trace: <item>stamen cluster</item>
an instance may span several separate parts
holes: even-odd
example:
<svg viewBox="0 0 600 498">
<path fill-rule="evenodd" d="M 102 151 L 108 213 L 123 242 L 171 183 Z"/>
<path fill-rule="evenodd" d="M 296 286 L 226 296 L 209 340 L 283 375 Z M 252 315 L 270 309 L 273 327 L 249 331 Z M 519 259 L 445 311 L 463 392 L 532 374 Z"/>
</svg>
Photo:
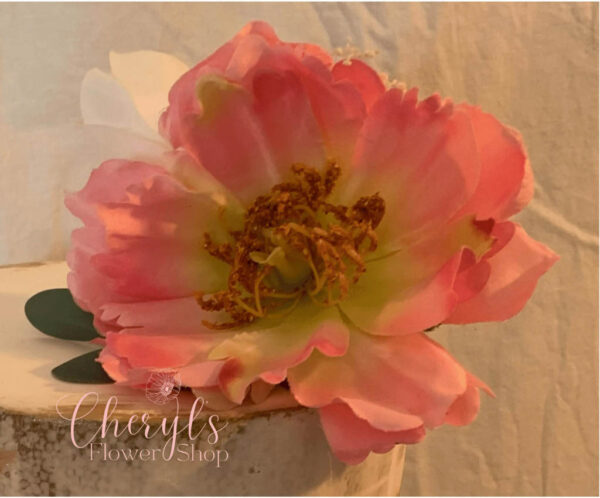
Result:
<svg viewBox="0 0 600 498">
<path fill-rule="evenodd" d="M 365 270 L 364 255 L 377 249 L 377 237 L 374 230 L 380 223 L 385 211 L 385 201 L 377 194 L 361 197 L 351 207 L 327 202 L 340 176 L 340 167 L 331 161 L 322 173 L 301 163 L 292 166 L 293 179 L 274 186 L 269 193 L 258 197 L 246 211 L 243 230 L 230 232 L 232 242 L 216 244 L 206 232 L 204 247 L 211 255 L 231 266 L 226 289 L 210 295 L 200 292 L 197 299 L 202 308 L 209 311 L 226 311 L 232 319 L 224 323 L 204 322 L 213 329 L 226 329 L 249 323 L 274 311 L 285 310 L 296 305 L 303 296 L 307 296 L 317 304 L 325 306 L 336 305 L 347 295 L 351 283 L 356 282 Z M 284 260 L 287 266 L 297 269 L 298 278 L 286 278 L 286 273 L 277 262 Z M 271 257 L 279 251 L 279 259 Z"/>
</svg>

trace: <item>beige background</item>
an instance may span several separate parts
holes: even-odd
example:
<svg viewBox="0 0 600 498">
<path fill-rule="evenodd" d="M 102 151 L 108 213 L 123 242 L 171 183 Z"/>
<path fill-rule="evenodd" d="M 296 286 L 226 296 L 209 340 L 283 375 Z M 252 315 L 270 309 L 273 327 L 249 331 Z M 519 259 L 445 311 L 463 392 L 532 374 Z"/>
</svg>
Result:
<svg viewBox="0 0 600 498">
<path fill-rule="evenodd" d="M 272 23 L 283 40 L 307 40 L 331 48 L 345 44 L 348 37 L 360 48 L 380 50 L 373 62 L 394 77 L 421 88 L 423 96 L 433 91 L 477 104 L 523 132 L 537 179 L 536 199 L 519 220 L 530 234 L 553 248 L 562 258 L 540 284 L 525 311 L 509 322 L 442 329 L 434 334 L 471 370 L 491 385 L 498 399 L 484 399 L 480 416 L 468 429 L 443 428 L 430 434 L 424 443 L 409 449 L 402 494 L 514 494 L 598 494 L 598 264 L 598 5 L 589 3 L 515 4 L 242 4 L 0 4 L 0 264 L 63 258 L 74 222 L 62 205 L 63 190 L 81 188 L 91 169 L 102 159 L 119 148 L 119 143 L 98 141 L 80 127 L 79 86 L 84 73 L 93 66 L 108 70 L 108 51 L 151 49 L 173 53 L 190 64 L 209 54 L 249 20 L 260 18 Z"/>
</svg>

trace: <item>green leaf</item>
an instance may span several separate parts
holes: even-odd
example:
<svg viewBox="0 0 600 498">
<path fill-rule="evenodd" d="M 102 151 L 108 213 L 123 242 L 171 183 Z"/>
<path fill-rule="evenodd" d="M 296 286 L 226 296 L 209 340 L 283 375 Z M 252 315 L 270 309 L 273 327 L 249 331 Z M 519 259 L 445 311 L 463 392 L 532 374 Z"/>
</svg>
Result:
<svg viewBox="0 0 600 498">
<path fill-rule="evenodd" d="M 69 289 L 49 289 L 36 294 L 25 303 L 25 314 L 33 326 L 45 334 L 62 339 L 81 341 L 89 341 L 99 336 L 93 325 L 93 315 L 79 308 L 75 303 Z"/>
<path fill-rule="evenodd" d="M 108 376 L 99 363 L 95 361 L 101 350 L 101 349 L 89 352 L 68 361 L 53 369 L 52 374 L 55 378 L 64 382 L 90 384 L 98 384 L 113 383 L 114 381 Z"/>
</svg>

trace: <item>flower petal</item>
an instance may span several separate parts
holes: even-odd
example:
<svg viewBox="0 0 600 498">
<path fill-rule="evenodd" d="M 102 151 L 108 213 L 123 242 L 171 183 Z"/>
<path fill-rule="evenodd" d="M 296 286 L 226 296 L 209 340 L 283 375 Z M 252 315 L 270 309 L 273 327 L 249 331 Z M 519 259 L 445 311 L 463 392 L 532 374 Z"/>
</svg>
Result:
<svg viewBox="0 0 600 498">
<path fill-rule="evenodd" d="M 339 305 L 357 327 L 369 333 L 389 335 L 408 334 L 421 331 L 442 322 L 450 315 L 457 303 L 481 289 L 488 275 L 482 266 L 469 270 L 493 244 L 490 234 L 491 224 L 474 221 L 471 216 L 460 220 L 431 233 L 426 237 L 391 253 L 367 260 L 366 271 L 351 288 L 347 298 Z"/>
<path fill-rule="evenodd" d="M 252 95 L 242 87 L 215 76 L 203 78 L 198 84 L 198 96 L 203 108 L 202 115 L 190 115 L 186 118 L 181 135 L 183 147 L 245 204 L 281 181 L 281 174 L 271 156 L 269 145 L 253 107 Z"/>
<path fill-rule="evenodd" d="M 360 93 L 368 111 L 373 105 L 385 92 L 385 87 L 380 77 L 370 66 L 359 60 L 355 59 L 347 61 L 341 61 L 335 64 L 332 69 L 332 76 L 335 81 L 346 81 L 351 82 Z"/>
<path fill-rule="evenodd" d="M 325 164 L 325 153 L 322 135 L 315 119 L 310 102 L 302 86 L 301 80 L 290 71 L 279 72 L 264 70 L 254 76 L 253 85 L 256 112 L 269 145 L 275 163 L 282 176 L 286 175 L 293 164 L 300 163 L 313 166 L 318 168 Z"/>
<path fill-rule="evenodd" d="M 530 238 L 520 226 L 511 222 L 504 222 L 495 225 L 492 235 L 498 239 L 492 250 L 485 257 L 485 261 L 490 265 L 490 274 L 486 285 L 479 293 L 459 304 L 449 318 L 444 321 L 450 323 L 468 323 L 484 321 L 498 321 L 510 318 L 520 311 L 532 294 L 539 278 L 558 260 L 558 256 L 542 244 Z"/>
<path fill-rule="evenodd" d="M 461 214 L 476 214 L 479 219 L 493 218 L 499 220 L 505 219 L 521 210 L 530 200 L 533 194 L 533 177 L 521 136 L 517 131 L 503 125 L 492 115 L 482 112 L 479 108 L 464 104 L 457 106 L 468 115 L 471 121 L 481 164 L 481 173 L 477 187 L 471 199 L 461 210 Z"/>
<path fill-rule="evenodd" d="M 177 371 L 182 384 L 189 387 L 216 386 L 218 382 L 218 375 L 223 362 L 208 360 L 207 356 L 214 346 L 232 335 L 221 330 L 218 334 L 206 327 L 204 320 L 214 317 L 200 308 L 194 297 L 189 298 L 127 303 L 107 303 L 102 306 L 98 315 L 104 323 L 110 323 L 113 332 L 108 332 L 105 350 L 126 364 L 129 369 L 151 371 Z M 131 383 L 130 372 L 126 372 L 125 379 L 115 379 Z"/>
<path fill-rule="evenodd" d="M 199 291 L 222 287 L 226 274 L 226 266 L 202 250 L 204 226 L 218 229 L 218 205 L 209 196 L 188 190 L 163 168 L 142 163 L 115 160 L 107 162 L 93 172 L 86 186 L 78 193 L 68 196 L 65 202 L 71 211 L 87 225 L 74 235 L 72 253 L 68 258 L 72 271 L 69 280 L 76 299 L 93 312 L 97 312 L 97 306 L 107 301 L 125 302 L 137 299 L 151 300 L 187 296 Z M 96 296 L 99 288 L 111 293 L 110 298 L 102 292 L 102 300 Z"/>
<path fill-rule="evenodd" d="M 163 142 L 161 136 L 145 122 L 135 105 L 130 94 L 119 84 L 115 78 L 97 69 L 92 69 L 86 73 L 82 82 L 80 98 L 81 114 L 85 124 L 107 126 L 127 130 L 132 133 L 157 142 Z"/>
<path fill-rule="evenodd" d="M 467 378 L 468 386 L 464 393 L 456 399 L 449 409 L 446 415 L 445 423 L 456 426 L 462 426 L 470 424 L 476 417 L 479 411 L 480 403 L 480 397 L 479 390 L 482 389 L 489 395 L 493 397 L 494 395 L 490 388 L 476 377 L 468 373 Z"/>
<path fill-rule="evenodd" d="M 363 461 L 371 451 L 378 453 L 385 453 L 392 449 L 395 444 L 410 444 L 419 442 L 425 435 L 425 430 L 422 425 L 414 429 L 388 432 L 375 429 L 366 421 L 356 416 L 348 406 L 342 403 L 336 403 L 324 407 L 319 410 L 320 417 L 324 432 L 334 454 L 342 461 L 353 466 Z"/>
<path fill-rule="evenodd" d="M 104 322 L 113 324 L 113 330 L 132 329 L 145 335 L 190 335 L 197 334 L 214 335 L 223 338 L 229 337 L 227 332 L 220 331 L 216 333 L 212 329 L 208 329 L 204 323 L 208 319 L 225 318 L 214 313 L 206 311 L 201 308 L 194 297 L 185 297 L 185 298 L 156 301 L 146 301 L 126 303 L 109 302 L 102 305 L 97 314 Z"/>
<path fill-rule="evenodd" d="M 247 70 L 252 67 L 251 62 L 258 60 L 262 52 L 272 47 L 277 47 L 286 50 L 300 60 L 317 60 L 322 64 L 331 62 L 331 58 L 320 48 L 311 44 L 297 43 L 288 44 L 280 41 L 273 30 L 267 23 L 260 21 L 254 21 L 244 26 L 236 36 L 186 73 L 174 84 L 169 93 L 169 107 L 162 115 L 160 121 L 161 132 L 168 138 L 175 147 L 179 147 L 183 142 L 181 127 L 188 115 L 201 113 L 201 108 L 196 97 L 196 90 L 197 82 L 205 75 L 210 74 L 224 76 L 231 80 L 244 78 Z"/>
<path fill-rule="evenodd" d="M 144 388 L 146 385 L 152 373 L 150 370 L 144 369 L 132 368 L 127 361 L 127 360 L 116 355 L 105 347 L 100 353 L 97 360 L 106 372 L 116 383 L 136 388 Z"/>
<path fill-rule="evenodd" d="M 378 333 L 386 335 L 405 334 L 423 330 L 442 322 L 450 313 L 455 306 L 458 298 L 454 290 L 454 286 L 458 270 L 465 254 L 461 251 L 442 267 L 434 277 L 417 288 L 400 302 L 392 302 L 382 310 L 375 323 L 374 328 Z"/>
<path fill-rule="evenodd" d="M 159 118 L 162 112 L 168 105 L 168 92 L 175 81 L 188 70 L 188 66 L 173 56 L 165 53 L 145 50 L 125 53 L 110 52 L 110 65 L 112 73 L 116 79 L 130 95 L 138 112 L 147 125 L 153 130 L 157 131 Z"/>
<path fill-rule="evenodd" d="M 339 400 L 348 404 L 375 428 L 391 431 L 412 429 L 418 426 L 418 417 L 426 427 L 435 427 L 443 424 L 448 409 L 467 388 L 467 373 L 444 349 L 421 333 L 399 336 L 375 336 L 352 330 L 348 352 L 342 357 L 327 357 L 315 351 L 309 359 L 288 371 L 288 381 L 293 395 L 303 406 L 322 407 Z"/>
<path fill-rule="evenodd" d="M 345 194 L 348 199 L 353 199 L 359 195 L 380 192 L 386 203 L 386 215 L 378 232 L 384 232 L 388 239 L 395 240 L 405 237 L 416 231 L 422 232 L 445 225 L 470 198 L 476 187 L 479 175 L 479 164 L 476 145 L 468 115 L 448 102 L 444 102 L 436 95 L 418 103 L 416 89 L 406 92 L 391 88 L 373 106 L 360 133 L 353 160 L 354 168 Z"/>
<path fill-rule="evenodd" d="M 208 340 L 201 334 L 189 335 L 149 335 L 138 332 L 133 329 L 125 332 L 115 333 L 108 333 L 106 337 L 108 349 L 117 356 L 127 359 L 128 363 L 134 368 L 159 369 L 178 369 L 198 360 L 205 359 L 210 347 L 214 345 L 214 341 Z M 211 362 L 211 366 L 217 366 L 216 362 Z"/>
<path fill-rule="evenodd" d="M 281 383 L 286 377 L 288 368 L 300 363 L 310 356 L 311 352 L 315 349 L 327 356 L 339 356 L 344 354 L 348 345 L 348 330 L 340 321 L 336 310 L 329 308 L 315 310 L 311 303 L 302 303 L 284 319 L 275 320 L 272 325 L 260 323 L 260 330 L 237 333 L 232 337 L 219 345 L 210 353 L 210 359 L 222 359 L 227 361 L 221 373 L 221 386 L 231 400 L 239 403 L 244 399 L 248 386 L 259 378 L 271 384 Z"/>
<path fill-rule="evenodd" d="M 328 160 L 336 161 L 343 166 L 349 165 L 358 133 L 366 115 L 366 108 L 360 93 L 353 83 L 348 80 L 336 81 L 331 73 L 330 68 L 319 59 L 301 60 L 291 53 L 280 48 L 274 48 L 264 52 L 254 68 L 248 74 L 242 83 L 249 87 L 255 76 L 265 71 L 293 74 L 302 84 L 303 89 L 309 100 L 316 121 L 319 127 Z M 322 164 L 310 164 L 318 169 Z"/>
</svg>

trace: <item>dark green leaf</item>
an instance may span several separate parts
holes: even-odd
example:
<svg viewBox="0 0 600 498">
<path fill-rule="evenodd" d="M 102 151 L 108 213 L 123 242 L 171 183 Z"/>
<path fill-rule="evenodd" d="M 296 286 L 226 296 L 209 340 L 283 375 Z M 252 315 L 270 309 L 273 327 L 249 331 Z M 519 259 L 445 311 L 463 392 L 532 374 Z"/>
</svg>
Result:
<svg viewBox="0 0 600 498">
<path fill-rule="evenodd" d="M 96 350 L 79 356 L 68 361 L 53 369 L 51 374 L 57 379 L 66 382 L 74 383 L 97 384 L 113 383 L 114 381 L 108 376 L 99 363 L 95 361 L 101 350 Z"/>
<path fill-rule="evenodd" d="M 75 303 L 69 289 L 49 289 L 36 294 L 25 303 L 25 314 L 32 325 L 45 334 L 62 339 L 81 341 L 89 341 L 99 336 L 93 325 L 93 315 L 80 309 Z"/>
</svg>

